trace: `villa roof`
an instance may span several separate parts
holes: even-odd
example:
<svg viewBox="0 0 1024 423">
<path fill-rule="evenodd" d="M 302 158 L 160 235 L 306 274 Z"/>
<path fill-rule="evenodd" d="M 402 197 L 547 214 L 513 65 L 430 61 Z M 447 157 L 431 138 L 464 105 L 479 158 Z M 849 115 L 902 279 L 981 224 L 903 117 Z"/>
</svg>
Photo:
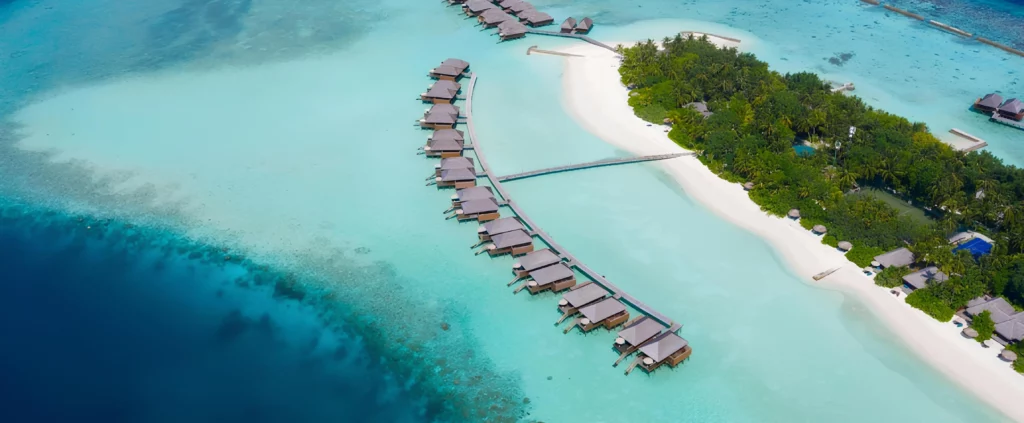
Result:
<svg viewBox="0 0 1024 423">
<path fill-rule="evenodd" d="M 443 170 L 440 177 L 442 181 L 446 182 L 467 181 L 476 180 L 476 174 L 473 170 L 465 168 L 456 168 L 454 169 Z"/>
<path fill-rule="evenodd" d="M 942 282 L 948 280 L 948 276 L 939 270 L 936 266 L 931 266 L 907 275 L 902 278 L 905 283 L 917 289 L 925 288 L 929 283 L 936 282 Z"/>
<path fill-rule="evenodd" d="M 520 17 L 532 25 L 548 24 L 553 22 L 553 17 L 547 13 L 535 10 L 531 11 L 520 13 Z"/>
<path fill-rule="evenodd" d="M 522 2 L 522 0 L 503 0 L 497 3 L 502 8 L 510 8 L 511 6 Z"/>
<path fill-rule="evenodd" d="M 528 272 L 560 262 L 562 260 L 551 250 L 546 248 L 528 253 L 519 260 L 519 264 L 524 270 Z"/>
<path fill-rule="evenodd" d="M 506 20 L 508 21 L 501 22 L 498 26 L 499 34 L 502 36 L 511 36 L 524 34 L 527 32 L 527 28 L 522 24 L 514 20 Z"/>
<path fill-rule="evenodd" d="M 791 218 L 798 218 L 800 217 L 800 213 L 798 209 L 792 209 L 788 212 L 787 216 Z"/>
<path fill-rule="evenodd" d="M 450 99 L 454 99 L 457 93 L 461 89 L 461 85 L 453 81 L 443 80 L 439 80 L 432 85 L 425 94 L 426 97 L 431 98 Z"/>
<path fill-rule="evenodd" d="M 432 151 L 440 151 L 445 152 L 456 151 L 460 151 L 463 149 L 463 145 L 461 142 L 453 140 L 431 140 L 427 142 L 427 147 Z"/>
<path fill-rule="evenodd" d="M 484 12 L 479 15 L 481 17 L 481 21 L 486 24 L 499 24 L 499 23 L 514 19 L 511 15 L 508 14 L 503 11 L 496 9 L 492 9 Z"/>
<path fill-rule="evenodd" d="M 494 212 L 498 210 L 498 206 L 493 198 L 486 198 L 484 199 L 472 200 L 461 203 L 460 207 L 464 214 L 474 214 Z"/>
<path fill-rule="evenodd" d="M 600 322 L 616 314 L 626 310 L 625 306 L 620 302 L 613 298 L 606 298 L 606 299 L 590 305 L 580 308 L 579 311 L 582 315 L 593 323 Z"/>
<path fill-rule="evenodd" d="M 979 297 L 969 302 L 965 311 L 967 315 L 973 317 L 986 310 L 990 312 L 991 317 L 994 323 L 999 324 L 1010 320 L 1017 312 L 1003 297 L 991 298 L 987 298 Z"/>
<path fill-rule="evenodd" d="M 494 199 L 494 195 L 490 187 L 484 186 L 476 186 L 474 187 L 466 188 L 457 190 L 454 198 L 461 202 L 490 198 L 490 199 Z"/>
<path fill-rule="evenodd" d="M 853 244 L 847 241 L 842 241 L 838 242 L 837 247 L 842 250 L 847 251 L 851 250 L 853 248 Z"/>
<path fill-rule="evenodd" d="M 443 124 L 447 125 L 449 124 L 453 125 L 458 122 L 457 115 L 453 115 L 447 112 L 427 112 L 423 120 L 425 122 L 429 124 Z"/>
<path fill-rule="evenodd" d="M 474 163 L 472 158 L 459 156 L 461 157 L 444 158 L 440 160 L 439 169 L 443 171 L 445 170 L 458 169 L 475 169 Z"/>
<path fill-rule="evenodd" d="M 449 66 L 459 71 L 460 73 L 465 71 L 470 65 L 469 62 L 460 59 L 454 58 L 449 58 L 442 62 L 440 66 Z"/>
<path fill-rule="evenodd" d="M 578 286 L 574 289 L 563 295 L 563 299 L 567 301 L 570 306 L 577 307 L 584 305 L 608 295 L 608 292 L 604 288 L 597 284 L 590 282 Z"/>
<path fill-rule="evenodd" d="M 650 343 L 640 348 L 640 351 L 645 355 L 651 358 L 656 362 L 661 362 L 676 352 L 688 346 L 689 342 L 672 332 L 665 332 L 658 336 Z"/>
<path fill-rule="evenodd" d="M 460 70 L 452 66 L 446 65 L 442 65 L 433 69 L 432 72 L 433 74 L 440 75 L 456 77 L 462 74 Z"/>
<path fill-rule="evenodd" d="M 486 0 L 468 0 L 464 7 L 472 13 L 478 14 L 484 11 L 497 8 L 494 4 Z"/>
<path fill-rule="evenodd" d="M 984 96 L 979 102 L 978 100 L 978 105 L 994 109 L 998 108 L 1002 104 L 1003 100 L 999 94 L 993 93 L 989 93 Z"/>
<path fill-rule="evenodd" d="M 1011 342 L 1017 342 L 1024 339 L 1024 313 L 1019 313 L 1009 320 L 996 324 L 995 332 L 1003 338 Z"/>
<path fill-rule="evenodd" d="M 528 10 L 534 9 L 534 6 L 530 3 L 526 1 L 521 1 L 515 3 L 508 7 L 511 11 L 518 14 Z"/>
<path fill-rule="evenodd" d="M 464 133 L 461 131 L 453 129 L 441 129 L 439 130 L 435 130 L 431 136 L 430 140 L 438 141 L 442 140 L 464 142 Z"/>
<path fill-rule="evenodd" d="M 711 116 L 713 113 L 709 111 L 706 103 L 702 101 L 700 102 L 695 102 L 689 103 L 684 106 L 685 107 L 691 108 L 702 114 L 705 117 Z"/>
<path fill-rule="evenodd" d="M 915 260 L 914 254 L 904 247 L 874 257 L 875 261 L 879 262 L 883 268 L 888 267 L 894 267 L 907 266 L 913 263 Z"/>
<path fill-rule="evenodd" d="M 1016 98 L 1011 98 L 1002 104 L 998 109 L 1001 112 L 1010 114 L 1015 115 L 1024 111 L 1024 102 Z"/>
<path fill-rule="evenodd" d="M 575 27 L 577 29 L 586 31 L 590 29 L 592 27 L 593 23 L 592 19 L 588 17 L 585 17 L 579 21 Z"/>
<path fill-rule="evenodd" d="M 814 232 L 818 233 L 819 234 L 823 234 L 827 232 L 827 228 L 823 225 L 818 224 L 820 225 L 816 225 L 812 228 Z"/>
<path fill-rule="evenodd" d="M 561 29 L 566 30 L 572 30 L 575 26 L 577 22 L 574 17 L 568 17 L 561 25 Z"/>
<path fill-rule="evenodd" d="M 533 242 L 533 238 L 523 230 L 516 230 L 514 231 L 498 234 L 491 237 L 492 242 L 496 248 L 506 248 L 530 244 Z"/>
<path fill-rule="evenodd" d="M 530 273 L 530 277 L 539 285 L 542 286 L 571 278 L 575 276 L 572 270 L 568 266 L 563 263 L 558 264 L 538 269 Z"/>
<path fill-rule="evenodd" d="M 618 336 L 622 338 L 631 345 L 638 345 L 660 333 L 664 328 L 664 326 L 648 316 L 644 316 L 631 325 L 618 332 Z"/>
<path fill-rule="evenodd" d="M 504 218 L 498 219 L 486 223 L 482 225 L 483 230 L 489 235 L 493 236 L 502 233 L 509 232 L 515 230 L 523 230 L 524 228 L 521 222 L 515 217 L 508 217 Z"/>
<path fill-rule="evenodd" d="M 452 104 L 448 103 L 444 103 L 440 104 L 434 104 L 425 112 L 425 116 L 434 113 L 447 113 L 457 118 L 460 113 L 460 109 L 456 106 Z"/>
</svg>

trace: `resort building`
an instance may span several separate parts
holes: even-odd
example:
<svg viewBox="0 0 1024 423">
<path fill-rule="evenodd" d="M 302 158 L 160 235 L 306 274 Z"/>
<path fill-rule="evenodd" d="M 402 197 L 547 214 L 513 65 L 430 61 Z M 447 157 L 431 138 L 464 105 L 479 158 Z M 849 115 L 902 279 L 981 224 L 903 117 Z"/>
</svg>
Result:
<svg viewBox="0 0 1024 423">
<path fill-rule="evenodd" d="M 686 340 L 672 332 L 666 332 L 657 336 L 649 343 L 640 348 L 641 353 L 638 359 L 641 369 L 648 373 L 652 372 L 664 364 L 674 367 L 688 358 L 692 353 L 692 349 Z"/>
<path fill-rule="evenodd" d="M 998 94 L 994 93 L 990 93 L 975 101 L 973 106 L 975 110 L 987 113 L 995 112 L 1003 102 L 1003 98 Z"/>
<path fill-rule="evenodd" d="M 989 311 L 991 318 L 995 324 L 995 336 L 996 341 L 1004 345 L 1015 342 L 1018 342 L 1024 339 L 1024 312 L 1017 312 L 1011 304 L 1001 297 L 995 299 L 986 296 L 977 298 L 968 302 L 965 314 L 972 319 L 983 311 Z"/>
<path fill-rule="evenodd" d="M 480 226 L 477 231 L 479 241 L 490 241 L 493 236 L 504 233 L 511 232 L 517 230 L 525 230 L 524 225 L 515 217 L 507 217 L 488 222 Z"/>
<path fill-rule="evenodd" d="M 905 286 L 913 290 L 924 288 L 929 284 L 934 283 L 943 282 L 949 279 L 947 275 L 942 272 L 935 266 L 931 266 L 907 275 L 902 278 Z"/>
<path fill-rule="evenodd" d="M 532 9 L 518 14 L 519 19 L 523 22 L 532 27 L 540 27 L 552 24 L 554 19 L 549 14 Z"/>
<path fill-rule="evenodd" d="M 470 188 L 460 189 L 456 191 L 456 193 L 451 196 L 452 206 L 457 207 L 461 205 L 461 203 L 476 200 L 488 199 L 495 200 L 494 195 L 490 187 L 482 186 L 476 186 Z"/>
<path fill-rule="evenodd" d="M 530 280 L 513 292 L 516 293 L 523 289 L 528 289 L 531 294 L 535 294 L 549 290 L 555 292 L 559 292 L 571 288 L 576 285 L 575 275 L 572 269 L 564 263 L 560 263 L 538 269 L 530 273 Z"/>
<path fill-rule="evenodd" d="M 520 1 L 513 4 L 507 8 L 507 10 L 517 15 L 529 10 L 534 10 L 534 6 L 530 3 L 526 1 Z"/>
<path fill-rule="evenodd" d="M 512 6 L 517 4 L 522 3 L 523 0 L 502 0 L 495 3 L 503 10 L 507 11 L 511 10 Z"/>
<path fill-rule="evenodd" d="M 705 118 L 710 117 L 713 113 L 709 111 L 706 103 L 702 101 L 700 102 L 694 102 L 686 104 L 684 107 L 693 109 L 700 113 Z"/>
<path fill-rule="evenodd" d="M 563 296 L 558 305 L 558 310 L 563 314 L 556 324 L 561 322 L 567 318 L 574 316 L 579 313 L 579 309 L 595 303 L 607 297 L 608 293 L 604 288 L 597 284 L 592 282 L 587 282 L 576 286 Z"/>
<path fill-rule="evenodd" d="M 435 164 L 435 177 L 440 177 L 444 171 L 447 171 L 457 169 L 466 169 L 475 173 L 475 168 L 473 158 L 459 156 L 457 157 L 444 158 L 437 164 Z"/>
<path fill-rule="evenodd" d="M 454 169 L 440 171 L 441 175 L 435 178 L 436 185 L 440 188 L 451 188 L 462 189 L 476 186 L 476 173 L 473 169 L 461 168 L 457 168 Z"/>
<path fill-rule="evenodd" d="M 501 40 L 503 41 L 521 38 L 525 36 L 527 32 L 527 28 L 522 24 L 513 20 L 509 20 L 498 24 L 498 34 Z"/>
<path fill-rule="evenodd" d="M 545 248 L 540 250 L 534 251 L 527 254 L 521 258 L 517 262 L 513 264 L 513 273 L 520 278 L 529 276 L 530 272 L 561 262 L 561 258 L 549 249 Z"/>
<path fill-rule="evenodd" d="M 424 118 L 428 117 L 431 114 L 442 114 L 442 113 L 451 115 L 454 119 L 458 118 L 461 112 L 458 107 L 450 103 L 441 103 L 439 104 L 434 104 L 428 109 L 424 113 Z"/>
<path fill-rule="evenodd" d="M 421 94 L 421 99 L 426 102 L 430 102 L 435 104 L 446 103 L 450 103 L 456 98 L 457 94 L 461 88 L 461 85 L 456 82 L 447 80 L 439 80 L 430 87 L 427 92 Z"/>
<path fill-rule="evenodd" d="M 620 359 L 634 352 L 665 329 L 663 325 L 648 316 L 641 316 L 626 324 L 623 330 L 619 331 L 613 347 L 620 355 Z"/>
<path fill-rule="evenodd" d="M 471 64 L 468 62 L 460 59 L 454 58 L 448 58 L 439 65 L 451 67 L 459 71 L 460 74 L 467 72 Z"/>
<path fill-rule="evenodd" d="M 449 111 L 440 111 L 434 112 L 428 111 L 423 118 L 419 120 L 420 126 L 424 128 L 439 130 L 447 129 L 452 130 L 458 121 L 458 115 L 450 113 Z"/>
<path fill-rule="evenodd" d="M 480 222 L 484 222 L 500 218 L 499 211 L 499 207 L 497 203 L 494 199 L 480 199 L 463 202 L 455 212 L 455 216 L 459 221 L 470 220 L 476 220 Z"/>
<path fill-rule="evenodd" d="M 429 141 L 435 140 L 448 141 L 455 141 L 460 143 L 464 143 L 464 133 L 461 131 L 453 129 L 438 129 L 440 130 L 435 130 L 428 140 Z"/>
<path fill-rule="evenodd" d="M 1012 98 L 1003 103 L 997 110 L 999 115 L 1005 118 L 1019 121 L 1024 119 L 1024 102 L 1016 98 Z"/>
<path fill-rule="evenodd" d="M 461 156 L 464 146 L 462 142 L 451 140 L 429 140 L 423 150 L 427 157 L 444 158 L 456 157 Z"/>
<path fill-rule="evenodd" d="M 895 267 L 901 267 L 908 266 L 914 263 L 915 259 L 914 254 L 904 247 L 874 257 L 874 261 L 878 264 L 872 263 L 873 266 L 882 268 Z"/>
<path fill-rule="evenodd" d="M 587 34 L 592 29 L 593 23 L 592 19 L 588 17 L 585 17 L 577 23 L 574 28 L 575 33 Z"/>
<path fill-rule="evenodd" d="M 469 16 L 477 16 L 487 10 L 497 9 L 497 6 L 490 2 L 486 0 L 468 0 L 463 6 L 463 11 Z"/>
<path fill-rule="evenodd" d="M 478 17 L 478 21 L 486 28 L 490 28 L 498 26 L 500 23 L 516 19 L 502 10 L 492 9 L 481 13 Z"/>
<path fill-rule="evenodd" d="M 449 66 L 440 66 L 430 71 L 429 76 L 436 79 L 443 80 L 455 81 L 463 75 L 456 68 Z"/>
<path fill-rule="evenodd" d="M 588 332 L 598 327 L 602 326 L 609 330 L 621 325 L 629 319 L 629 314 L 625 306 L 619 301 L 613 298 L 606 298 L 586 306 L 579 308 L 579 312 L 583 317 L 576 320 L 568 327 L 563 331 L 566 333 L 574 328 L 578 326 L 583 332 Z"/>
<path fill-rule="evenodd" d="M 491 257 L 506 254 L 510 254 L 514 256 L 519 256 L 533 251 L 533 239 L 528 233 L 523 230 L 516 230 L 491 236 L 491 244 L 486 247 L 486 250 Z"/>
<path fill-rule="evenodd" d="M 565 33 L 571 33 L 575 27 L 577 22 L 574 17 L 569 17 L 562 23 L 560 28 L 560 32 Z"/>
</svg>

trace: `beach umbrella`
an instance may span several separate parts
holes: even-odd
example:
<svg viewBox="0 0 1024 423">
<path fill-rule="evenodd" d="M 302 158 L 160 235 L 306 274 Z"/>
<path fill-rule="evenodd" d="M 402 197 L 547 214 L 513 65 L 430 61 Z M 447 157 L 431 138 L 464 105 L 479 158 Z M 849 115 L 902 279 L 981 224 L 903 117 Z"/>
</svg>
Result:
<svg viewBox="0 0 1024 423">
<path fill-rule="evenodd" d="M 1000 354 L 1000 358 L 1001 358 L 1006 361 L 1011 362 L 1015 361 L 1017 358 L 1017 354 L 1014 352 L 1008 349 L 1004 349 Z"/>
<path fill-rule="evenodd" d="M 644 364 L 649 366 L 654 364 L 654 360 L 653 359 L 649 357 L 645 357 L 643 360 L 643 362 Z"/>
<path fill-rule="evenodd" d="M 559 306 L 564 306 L 568 305 L 568 301 L 564 299 L 561 299 L 558 303 Z"/>
<path fill-rule="evenodd" d="M 978 336 L 978 332 L 974 329 L 969 327 L 967 328 L 966 328 L 962 331 L 962 335 L 969 338 L 974 338 Z"/>
<path fill-rule="evenodd" d="M 791 209 L 788 214 L 788 218 L 789 217 L 793 219 L 796 219 L 800 217 L 800 213 L 798 209 Z"/>
<path fill-rule="evenodd" d="M 851 242 L 845 241 L 840 241 L 837 245 L 840 250 L 847 251 L 851 250 L 853 246 Z"/>
<path fill-rule="evenodd" d="M 823 234 L 827 232 L 827 228 L 825 226 L 821 225 L 816 225 L 812 228 L 814 232 L 819 234 Z"/>
<path fill-rule="evenodd" d="M 615 340 L 615 344 L 618 345 L 624 345 L 625 343 L 625 339 L 621 337 L 617 337 Z"/>
<path fill-rule="evenodd" d="M 672 124 L 672 120 L 669 118 L 664 118 L 663 120 L 663 124 L 667 125 L 671 125 Z"/>
<path fill-rule="evenodd" d="M 877 261 L 872 261 L 871 264 L 871 266 L 877 268 L 881 266 L 881 264 Z"/>
<path fill-rule="evenodd" d="M 752 190 L 754 187 L 754 183 L 752 182 L 746 182 L 743 186 L 744 189 L 748 191 Z"/>
</svg>

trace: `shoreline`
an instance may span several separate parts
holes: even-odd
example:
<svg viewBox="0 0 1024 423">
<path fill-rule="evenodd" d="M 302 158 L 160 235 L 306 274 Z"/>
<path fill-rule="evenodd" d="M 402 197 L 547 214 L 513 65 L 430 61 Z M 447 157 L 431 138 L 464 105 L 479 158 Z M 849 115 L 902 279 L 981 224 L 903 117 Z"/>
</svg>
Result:
<svg viewBox="0 0 1024 423">
<path fill-rule="evenodd" d="M 977 342 L 961 337 L 955 324 L 939 322 L 906 304 L 903 297 L 895 298 L 886 288 L 878 287 L 839 251 L 820 242 L 820 238 L 791 220 L 769 215 L 751 200 L 740 184 L 731 183 L 720 178 L 694 157 L 682 157 L 656 163 L 672 177 L 687 194 L 716 215 L 762 238 L 777 252 L 791 272 L 808 284 L 852 295 L 862 303 L 918 356 L 959 385 L 1014 420 L 1024 421 L 1024 407 L 1019 406 L 1019 398 L 1024 397 L 1024 378 L 998 358 L 999 349 L 981 347 Z M 557 51 L 581 56 L 563 58 L 563 107 L 585 129 L 606 142 L 631 153 L 645 155 L 687 151 L 668 138 L 663 125 L 654 125 L 637 118 L 627 102 L 628 90 L 620 83 L 617 57 L 609 51 L 587 44 L 576 44 Z M 812 282 L 811 276 L 836 266 L 841 269 L 818 282 Z M 720 46 L 737 47 L 741 44 L 709 36 L 710 40 Z M 601 40 L 610 45 L 627 44 Z"/>
</svg>

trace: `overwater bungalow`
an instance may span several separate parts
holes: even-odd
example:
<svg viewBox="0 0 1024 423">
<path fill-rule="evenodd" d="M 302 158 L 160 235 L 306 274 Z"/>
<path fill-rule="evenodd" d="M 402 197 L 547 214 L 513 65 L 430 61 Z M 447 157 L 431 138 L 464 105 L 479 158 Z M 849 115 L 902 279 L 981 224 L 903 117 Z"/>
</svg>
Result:
<svg viewBox="0 0 1024 423">
<path fill-rule="evenodd" d="M 977 99 L 973 106 L 975 110 L 986 113 L 992 113 L 996 111 L 1003 102 L 1003 98 L 998 94 L 994 93 L 990 93 L 979 99 Z"/>
<path fill-rule="evenodd" d="M 562 313 L 562 317 L 556 322 L 556 325 L 560 323 L 567 318 L 574 316 L 579 313 L 579 309 L 595 303 L 607 297 L 608 291 L 599 285 L 593 282 L 587 282 L 576 286 L 562 297 L 558 304 L 558 309 Z"/>
<path fill-rule="evenodd" d="M 587 34 L 592 29 L 593 23 L 592 19 L 588 17 L 585 17 L 577 23 L 574 28 L 574 33 Z"/>
<path fill-rule="evenodd" d="M 915 259 L 914 254 L 904 247 L 874 257 L 874 261 L 878 264 L 872 263 L 874 267 L 886 268 L 889 267 L 899 267 L 908 266 L 914 263 Z"/>
<path fill-rule="evenodd" d="M 517 230 L 524 230 L 526 229 L 517 217 L 507 217 L 488 222 L 480 226 L 477 231 L 478 235 L 478 239 L 481 243 L 486 241 L 490 241 L 493 236 L 504 233 L 511 232 Z"/>
<path fill-rule="evenodd" d="M 443 65 L 437 67 L 433 69 L 429 72 L 429 76 L 436 79 L 443 80 L 455 81 L 459 79 L 463 74 L 457 69 L 451 66 Z"/>
<path fill-rule="evenodd" d="M 476 200 L 490 199 L 496 202 L 495 197 L 490 187 L 484 186 L 476 186 L 471 188 L 459 189 L 451 197 L 452 204 L 453 208 L 457 208 L 464 202 Z"/>
<path fill-rule="evenodd" d="M 1012 98 L 1003 103 L 997 110 L 998 114 L 1005 118 L 1020 121 L 1024 118 L 1024 102 L 1016 98 Z"/>
<path fill-rule="evenodd" d="M 547 13 L 532 9 L 522 12 L 517 15 L 521 22 L 523 22 L 532 27 L 540 27 L 552 24 L 554 19 Z"/>
<path fill-rule="evenodd" d="M 574 328 L 578 326 L 584 332 L 588 332 L 600 326 L 602 326 L 609 330 L 621 325 L 629 320 L 629 314 L 625 306 L 619 301 L 613 298 L 607 298 L 586 306 L 579 308 L 579 312 L 583 317 L 577 319 L 568 327 L 562 333 L 566 333 Z"/>
<path fill-rule="evenodd" d="M 577 21 L 573 17 L 569 17 L 561 24 L 560 31 L 562 33 L 571 33 L 576 25 Z"/>
<path fill-rule="evenodd" d="M 666 332 L 657 336 L 647 344 L 640 348 L 640 354 L 633 365 L 639 364 L 639 367 L 649 374 L 666 363 L 674 368 L 680 363 L 689 358 L 692 353 L 692 349 L 686 340 L 674 333 L 670 332 Z M 626 375 L 632 370 L 633 366 L 626 370 Z"/>
<path fill-rule="evenodd" d="M 492 3 L 486 0 L 467 0 L 463 7 L 463 11 L 469 16 L 477 16 L 484 12 L 488 10 L 497 9 L 498 7 Z"/>
<path fill-rule="evenodd" d="M 450 115 L 457 120 L 461 112 L 459 108 L 453 104 L 449 103 L 441 103 L 439 104 L 434 104 L 429 108 L 425 110 L 424 115 L 425 120 L 430 114 L 435 113 L 445 113 Z"/>
<path fill-rule="evenodd" d="M 497 203 L 494 199 L 482 199 L 478 200 L 474 200 L 461 203 L 459 207 L 455 209 L 454 216 L 448 216 L 448 219 L 455 216 L 459 221 L 472 220 L 476 220 L 480 222 L 484 222 L 494 220 L 499 218 L 499 207 Z"/>
<path fill-rule="evenodd" d="M 905 285 L 912 290 L 921 289 L 932 283 L 941 282 L 945 281 L 949 279 L 947 275 L 939 270 L 936 266 L 930 266 L 913 273 L 904 276 L 902 279 Z"/>
<path fill-rule="evenodd" d="M 448 158 L 461 156 L 464 146 L 462 142 L 451 140 L 429 140 L 423 150 L 427 157 L 438 158 Z"/>
<path fill-rule="evenodd" d="M 524 255 L 534 250 L 533 239 L 525 230 L 516 230 L 504 233 L 497 234 L 491 237 L 491 244 L 484 248 L 491 257 L 506 254 L 510 254 L 514 256 Z"/>
<path fill-rule="evenodd" d="M 505 11 L 509 11 L 512 6 L 516 4 L 520 3 L 524 0 L 500 0 L 502 1 L 498 1 L 494 2 L 498 5 L 498 7 Z"/>
<path fill-rule="evenodd" d="M 534 270 L 530 275 L 531 280 L 527 280 L 524 284 L 515 290 L 515 294 L 525 288 L 532 294 L 536 294 L 546 291 L 559 292 L 571 288 L 576 285 L 575 275 L 572 269 L 563 262 L 553 265 Z"/>
<path fill-rule="evenodd" d="M 623 330 L 619 331 L 613 345 L 614 350 L 620 354 L 619 358 L 615 363 L 616 366 L 622 359 L 636 351 L 650 341 L 665 329 L 665 326 L 648 316 L 640 316 L 626 324 Z"/>
<path fill-rule="evenodd" d="M 427 92 L 421 94 L 421 100 L 435 104 L 446 103 L 451 103 L 456 98 L 457 94 L 461 88 L 460 84 L 456 82 L 447 80 L 439 80 L 430 87 Z"/>
<path fill-rule="evenodd" d="M 520 1 L 513 4 L 507 8 L 507 10 L 517 15 L 529 10 L 533 10 L 535 9 L 533 5 L 527 1 Z"/>
<path fill-rule="evenodd" d="M 524 37 L 527 32 L 527 28 L 522 24 L 513 20 L 509 20 L 501 23 L 498 26 L 498 34 L 501 40 L 504 41 L 516 39 Z"/>
<path fill-rule="evenodd" d="M 492 9 L 480 14 L 478 20 L 484 28 L 492 28 L 497 26 L 503 22 L 515 20 L 515 18 L 507 13 L 496 9 Z"/>
<path fill-rule="evenodd" d="M 423 118 L 419 120 L 419 124 L 423 128 L 439 130 L 444 129 L 454 129 L 454 127 L 458 122 L 458 115 L 445 111 L 432 112 L 428 111 Z"/>
<path fill-rule="evenodd" d="M 441 175 L 435 178 L 435 181 L 438 188 L 451 188 L 462 189 L 476 186 L 476 180 L 477 178 L 475 170 L 464 168 L 458 168 L 454 169 L 446 170 L 441 171 Z"/>
<path fill-rule="evenodd" d="M 434 131 L 427 141 L 454 141 L 464 143 L 464 133 L 461 131 L 453 129 L 440 129 Z"/>
<path fill-rule="evenodd" d="M 446 66 L 451 67 L 457 69 L 460 73 L 464 73 L 469 70 L 470 64 L 469 62 L 460 59 L 454 58 L 448 58 L 442 62 L 439 66 Z"/>
<path fill-rule="evenodd" d="M 519 278 L 527 277 L 532 271 L 552 265 L 561 262 L 561 258 L 550 249 L 545 248 L 527 254 L 518 261 L 513 264 L 513 273 Z"/>
<path fill-rule="evenodd" d="M 475 173 L 475 166 L 472 158 L 459 156 L 457 157 L 443 158 L 439 163 L 435 164 L 435 168 L 434 177 L 442 177 L 442 172 L 457 169 L 467 169 Z"/>
</svg>

